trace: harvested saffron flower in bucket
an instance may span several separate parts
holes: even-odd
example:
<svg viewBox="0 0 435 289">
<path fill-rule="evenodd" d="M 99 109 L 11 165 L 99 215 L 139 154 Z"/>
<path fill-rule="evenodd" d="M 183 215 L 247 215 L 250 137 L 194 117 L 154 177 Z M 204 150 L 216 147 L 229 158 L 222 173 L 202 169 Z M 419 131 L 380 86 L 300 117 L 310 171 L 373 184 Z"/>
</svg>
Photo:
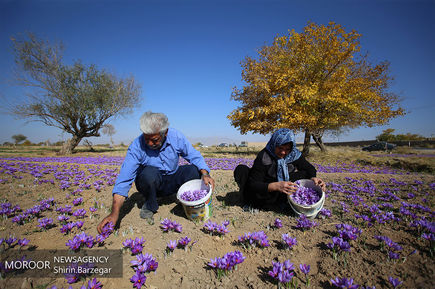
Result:
<svg viewBox="0 0 435 289">
<path fill-rule="evenodd" d="M 208 191 L 206 190 L 196 190 L 190 191 L 191 190 L 183 192 L 179 197 L 185 201 L 189 201 L 189 202 L 193 201 L 197 201 L 200 200 L 205 197 L 208 193 Z"/>
<path fill-rule="evenodd" d="M 290 197 L 294 200 L 293 201 L 300 205 L 304 205 L 307 206 L 312 205 L 316 203 L 320 200 L 321 197 L 317 191 L 312 188 L 305 187 L 301 186 L 297 189 L 297 191 Z"/>
</svg>

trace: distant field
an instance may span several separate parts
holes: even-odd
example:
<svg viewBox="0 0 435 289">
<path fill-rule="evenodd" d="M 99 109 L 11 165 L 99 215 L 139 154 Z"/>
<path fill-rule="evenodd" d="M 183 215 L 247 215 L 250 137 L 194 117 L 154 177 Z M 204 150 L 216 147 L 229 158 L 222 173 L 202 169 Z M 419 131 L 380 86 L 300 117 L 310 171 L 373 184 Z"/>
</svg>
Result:
<svg viewBox="0 0 435 289">
<path fill-rule="evenodd" d="M 328 151 L 324 154 L 316 147 L 312 145 L 308 159 L 313 162 L 321 164 L 325 163 L 348 162 L 354 162 L 363 165 L 384 166 L 396 169 L 403 169 L 416 172 L 420 172 L 435 173 L 435 150 L 428 149 L 422 150 L 405 147 L 398 147 L 392 153 L 382 152 L 363 152 L 360 147 L 353 147 L 341 146 L 327 147 Z M 228 158 L 235 159 L 239 158 L 254 159 L 258 153 L 263 148 L 257 147 L 250 147 L 242 148 L 230 147 L 226 148 L 212 147 L 198 149 L 205 158 Z M 31 146 L 22 146 L 12 147 L 0 146 L 0 156 L 4 157 L 11 156 L 55 156 L 61 147 Z M 127 150 L 127 146 L 117 146 L 113 148 L 106 146 L 94 146 L 91 152 L 88 147 L 79 146 L 76 151 L 72 156 L 117 156 L 124 157 Z M 297 145 L 299 149 L 302 150 L 302 146 Z"/>
</svg>

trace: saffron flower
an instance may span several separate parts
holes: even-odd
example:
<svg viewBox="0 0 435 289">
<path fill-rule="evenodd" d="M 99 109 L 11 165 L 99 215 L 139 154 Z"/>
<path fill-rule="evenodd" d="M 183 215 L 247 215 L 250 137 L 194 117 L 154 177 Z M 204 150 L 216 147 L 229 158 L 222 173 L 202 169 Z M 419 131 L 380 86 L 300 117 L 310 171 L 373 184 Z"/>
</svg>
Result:
<svg viewBox="0 0 435 289">
<path fill-rule="evenodd" d="M 338 231 L 340 238 L 347 241 L 351 240 L 355 240 L 362 232 L 362 230 L 347 224 L 337 224 L 336 227 Z"/>
<path fill-rule="evenodd" d="M 107 238 L 114 230 L 114 224 L 111 222 L 106 223 L 105 225 L 102 229 L 102 235 L 106 236 Z M 84 221 L 77 221 L 76 224 L 80 222 L 84 223 L 82 222 Z"/>
<path fill-rule="evenodd" d="M 333 256 L 334 260 L 337 260 L 337 254 L 340 253 L 349 252 L 350 250 L 350 244 L 346 241 L 339 237 L 332 237 L 332 243 L 328 243 L 327 246 L 329 248 L 333 251 Z"/>
<path fill-rule="evenodd" d="M 96 280 L 98 279 L 94 278 L 92 280 L 88 281 L 87 288 L 85 289 L 101 289 L 103 285 L 101 284 L 102 283 Z"/>
<path fill-rule="evenodd" d="M 278 218 L 276 218 L 274 222 L 274 227 L 278 229 L 281 228 L 282 228 L 283 224 L 282 226 L 282 221 Z"/>
<path fill-rule="evenodd" d="M 194 190 L 192 191 L 186 191 L 181 194 L 180 197 L 182 200 L 191 202 L 193 201 L 197 201 L 202 199 L 208 194 L 208 190 Z"/>
<path fill-rule="evenodd" d="M 394 287 L 392 288 L 396 288 L 400 286 L 403 282 L 401 281 L 397 278 L 397 279 L 390 276 L 388 277 L 390 284 Z"/>
<path fill-rule="evenodd" d="M 69 222 L 67 223 L 60 228 L 60 232 L 64 234 L 67 234 L 77 225 L 73 222 Z"/>
<path fill-rule="evenodd" d="M 311 188 L 300 186 L 299 186 L 296 192 L 291 195 L 291 197 L 295 203 L 300 204 L 298 205 L 308 206 L 312 205 L 316 203 L 320 200 L 321 197 L 317 191 Z"/>
<path fill-rule="evenodd" d="M 242 263 L 245 259 L 244 255 L 239 251 L 233 251 L 235 252 L 230 252 L 225 254 L 223 257 L 219 258 L 211 259 L 209 263 L 207 265 L 212 268 L 216 270 L 217 275 L 219 280 L 222 276 L 229 274 L 227 273 L 233 270 L 236 269 L 238 264 Z"/>
<path fill-rule="evenodd" d="M 86 245 L 88 248 L 92 248 L 94 244 L 94 238 L 90 235 L 88 235 L 84 232 L 82 232 L 73 237 L 73 239 L 67 241 L 66 244 L 71 250 L 75 251 L 79 250 L 82 246 Z"/>
<path fill-rule="evenodd" d="M 25 238 L 22 239 L 19 239 L 17 242 L 17 244 L 21 247 L 23 247 L 27 245 L 27 244 L 31 241 Z"/>
<path fill-rule="evenodd" d="M 206 233 L 207 232 L 212 235 L 217 235 L 222 236 L 228 233 L 229 231 L 227 228 L 228 224 L 229 226 L 229 221 L 226 220 L 220 225 L 209 220 L 204 225 L 203 229 Z"/>
<path fill-rule="evenodd" d="M 144 284 L 145 284 L 146 280 L 147 277 L 141 272 L 140 271 L 136 271 L 134 275 L 130 278 L 130 280 L 133 284 L 133 287 L 136 287 L 137 289 L 141 289 Z"/>
<path fill-rule="evenodd" d="M 186 236 L 186 237 L 182 238 L 178 241 L 178 245 L 181 249 L 182 248 L 186 249 L 186 246 L 190 243 L 191 239 Z"/>
<path fill-rule="evenodd" d="M 166 249 L 167 253 L 169 253 L 173 251 L 177 246 L 177 241 L 174 240 L 170 240 L 168 244 L 167 243 L 167 247 Z"/>
<path fill-rule="evenodd" d="M 130 249 L 132 254 L 135 255 L 141 253 L 143 249 L 143 245 L 145 242 L 146 241 L 142 238 L 144 237 L 138 238 L 138 237 L 134 239 L 136 240 L 128 239 L 126 240 L 122 243 L 124 247 L 126 247 Z"/>
<path fill-rule="evenodd" d="M 73 200 L 73 205 L 76 206 L 80 205 L 83 201 L 83 198 L 80 197 Z"/>
<path fill-rule="evenodd" d="M 136 271 L 139 271 L 143 273 L 147 273 L 152 271 L 156 271 L 158 267 L 158 262 L 154 259 L 152 255 L 147 253 L 145 255 L 141 253 L 141 254 L 136 255 L 136 260 L 130 261 L 132 267 L 134 267 Z"/>
<path fill-rule="evenodd" d="M 181 233 L 182 231 L 182 226 L 175 221 L 172 221 L 166 218 L 161 222 L 160 228 L 161 227 L 164 232 L 166 232 L 173 231 Z"/>
<path fill-rule="evenodd" d="M 65 207 L 60 207 L 56 208 L 56 211 L 62 214 L 71 214 L 72 210 L 72 206 L 70 205 L 65 205 Z"/>
<path fill-rule="evenodd" d="M 86 214 L 86 210 L 84 209 L 79 209 L 73 212 L 73 216 L 75 216 L 77 218 L 83 218 Z"/>
<path fill-rule="evenodd" d="M 293 246 L 297 244 L 297 242 L 296 238 L 292 238 L 289 234 L 282 234 L 282 238 L 283 240 L 287 245 L 289 249 L 292 249 Z"/>
<path fill-rule="evenodd" d="M 4 242 L 10 247 L 14 246 L 13 245 L 17 240 L 18 239 L 13 236 L 11 235 L 10 234 L 9 238 L 5 239 Z"/>
<path fill-rule="evenodd" d="M 355 289 L 359 288 L 359 285 L 355 284 L 353 284 L 353 279 L 342 278 L 336 277 L 335 279 L 331 279 L 330 281 L 332 284 L 333 285 L 339 288 Z"/>
<path fill-rule="evenodd" d="M 268 275 L 278 281 L 278 287 L 283 287 L 280 285 L 283 285 L 288 288 L 292 279 L 294 275 L 294 264 L 289 261 L 291 260 L 287 260 L 282 263 L 273 261 L 272 262 L 272 270 L 268 272 Z"/>
<path fill-rule="evenodd" d="M 306 286 L 309 287 L 309 280 L 308 275 L 310 271 L 310 265 L 304 264 L 300 264 L 299 267 L 300 271 L 305 275 L 306 279 Z"/>
<path fill-rule="evenodd" d="M 58 216 L 58 220 L 61 224 L 65 224 L 69 219 L 70 217 L 64 214 Z"/>
<path fill-rule="evenodd" d="M 311 229 L 309 228 L 316 227 L 317 225 L 317 223 L 308 219 L 305 215 L 301 215 L 297 221 L 297 223 L 296 227 L 302 229 L 302 231 L 305 231 L 307 229 Z"/>
<path fill-rule="evenodd" d="M 238 238 L 239 243 L 243 245 L 244 247 L 249 248 L 252 246 L 255 247 L 257 246 L 262 248 L 270 246 L 269 241 L 267 235 L 262 231 L 258 231 L 260 232 L 255 232 L 251 233 L 251 232 L 246 233 Z"/>
<path fill-rule="evenodd" d="M 332 214 L 330 210 L 325 208 L 322 208 L 319 213 L 319 215 L 323 217 L 324 218 L 328 218 L 332 216 Z"/>
<path fill-rule="evenodd" d="M 38 219 L 39 225 L 36 225 L 39 227 L 44 230 L 50 229 L 50 228 L 54 226 L 53 221 L 53 219 L 49 218 L 45 218 L 41 219 Z"/>
</svg>

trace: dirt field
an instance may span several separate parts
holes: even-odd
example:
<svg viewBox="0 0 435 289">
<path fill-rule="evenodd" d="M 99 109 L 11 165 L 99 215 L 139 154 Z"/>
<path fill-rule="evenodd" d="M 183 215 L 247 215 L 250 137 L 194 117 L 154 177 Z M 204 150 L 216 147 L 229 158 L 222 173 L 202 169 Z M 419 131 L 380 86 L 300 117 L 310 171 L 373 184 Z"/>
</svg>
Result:
<svg viewBox="0 0 435 289">
<path fill-rule="evenodd" d="M 126 238 L 144 237 L 143 253 L 151 254 L 159 264 L 155 272 L 146 273 L 146 288 L 277 288 L 278 282 L 267 273 L 272 270 L 272 262 L 290 260 L 294 265 L 293 288 L 307 288 L 305 275 L 299 269 L 300 264 L 310 265 L 309 279 L 311 288 L 336 288 L 330 280 L 337 278 L 350 278 L 361 287 L 392 288 L 389 277 L 403 281 L 399 288 L 435 288 L 434 273 L 433 243 L 423 237 L 433 233 L 435 176 L 429 174 L 400 172 L 395 174 L 383 173 L 318 173 L 328 184 L 327 197 L 324 207 L 332 212 L 330 217 L 316 217 L 317 227 L 305 230 L 297 227 L 298 219 L 288 207 L 269 211 L 249 209 L 245 207 L 232 176 L 232 170 L 212 170 L 217 185 L 213 197 L 213 213 L 210 220 L 219 224 L 228 219 L 228 233 L 222 237 L 208 234 L 203 230 L 203 223 L 194 223 L 186 218 L 181 205 L 170 199 L 163 200 L 152 226 L 139 217 L 139 209 L 143 200 L 133 187 L 123 209 L 123 216 L 119 228 L 107 238 L 101 248 L 95 247 L 89 250 L 106 249 L 121 249 Z M 0 178 L 1 202 L 19 206 L 22 210 L 3 215 L 0 224 L 0 238 L 26 238 L 30 243 L 21 250 L 67 250 L 66 242 L 82 231 L 93 236 L 97 234 L 96 227 L 102 218 L 108 214 L 111 203 L 111 185 L 120 165 L 64 163 L 31 160 L 11 160 L 1 159 Z M 21 277 L 3 270 L 0 288 L 69 288 L 80 288 L 94 277 L 106 288 L 134 288 L 130 278 L 136 273 L 129 262 L 135 259 L 129 250 L 123 250 L 122 278 L 101 278 L 95 275 L 68 285 L 66 278 Z M 348 224 L 362 231 L 355 240 L 349 241 L 351 251 L 335 257 L 328 245 L 338 233 L 338 224 Z M 207 265 L 210 260 L 236 250 L 241 251 L 245 259 L 236 269 L 219 279 L 214 270 Z M 70 215 L 70 221 L 84 220 L 81 230 L 75 228 L 68 236 L 60 232 L 61 225 L 57 218 L 60 214 L 56 209 L 70 204 L 75 210 L 84 208 L 87 212 L 83 220 Z M 264 231 L 268 238 L 270 246 L 263 248 L 246 248 L 238 242 L 239 237 L 248 232 Z M 54 205 L 21 225 L 13 222 L 13 217 L 49 198 L 54 198 Z M 399 254 L 398 259 L 388 258 L 388 250 L 383 249 L 375 236 L 386 236 L 402 248 L 393 252 Z M 186 236 L 193 240 L 186 250 L 177 248 L 170 254 L 166 254 L 166 247 L 170 240 L 177 240 Z M 167 218 L 182 225 L 182 232 L 163 232 L 159 223 Z M 2 260 L 20 246 L 15 243 L 11 248 L 2 240 L 1 248 Z M 38 219 L 52 218 L 54 226 L 45 231 L 38 227 Z M 298 241 L 292 249 L 287 248 L 281 236 L 287 233 Z M 282 221 L 282 228 L 273 228 L 276 217 Z M 369 221 L 357 218 L 355 214 L 368 216 Z M 82 204 L 74 205 L 73 200 L 82 197 Z M 89 207 L 97 207 L 95 214 L 90 212 Z"/>
</svg>

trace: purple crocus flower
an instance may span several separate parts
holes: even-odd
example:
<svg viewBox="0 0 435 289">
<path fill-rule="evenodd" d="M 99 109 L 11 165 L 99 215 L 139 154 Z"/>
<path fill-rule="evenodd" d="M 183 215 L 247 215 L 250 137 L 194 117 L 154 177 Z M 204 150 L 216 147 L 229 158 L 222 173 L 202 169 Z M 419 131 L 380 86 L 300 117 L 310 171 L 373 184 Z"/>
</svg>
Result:
<svg viewBox="0 0 435 289">
<path fill-rule="evenodd" d="M 388 254 L 389 259 L 394 260 L 400 259 L 398 258 L 400 257 L 399 253 L 396 253 L 392 251 L 389 251 Z"/>
<path fill-rule="evenodd" d="M 17 238 L 16 238 L 12 236 L 10 236 L 10 237 L 4 240 L 6 244 L 10 247 L 17 241 Z"/>
<path fill-rule="evenodd" d="M 133 284 L 133 287 L 136 287 L 137 289 L 141 289 L 141 288 L 145 283 L 147 278 L 146 277 L 142 272 L 138 271 L 136 271 L 134 275 L 130 278 L 130 280 Z"/>
<path fill-rule="evenodd" d="M 269 241 L 267 235 L 262 231 L 258 231 L 260 232 L 255 232 L 251 233 L 251 232 L 246 233 L 242 236 L 239 236 L 238 241 L 243 245 L 248 246 L 246 247 L 257 246 L 262 247 L 262 248 L 270 246 Z"/>
<path fill-rule="evenodd" d="M 107 238 L 114 230 L 114 224 L 111 222 L 107 222 L 109 223 L 106 223 L 104 227 L 102 229 L 102 235 L 103 235 Z M 142 237 L 142 245 L 144 241 L 145 242 Z"/>
<path fill-rule="evenodd" d="M 102 246 L 103 245 L 106 238 L 105 236 L 101 234 L 97 234 L 95 237 L 95 242 L 98 243 L 98 246 Z"/>
<path fill-rule="evenodd" d="M 279 284 L 287 284 L 290 282 L 294 275 L 294 264 L 289 261 L 291 260 L 287 260 L 282 263 L 272 261 L 272 266 L 273 264 L 272 270 L 268 272 L 269 277 L 270 276 L 279 282 Z"/>
<path fill-rule="evenodd" d="M 290 282 L 294 275 L 294 273 L 286 270 L 279 273 L 278 274 L 278 278 L 279 282 L 285 284 Z"/>
<path fill-rule="evenodd" d="M 236 266 L 241 263 L 246 259 L 240 251 L 233 251 L 235 252 L 230 252 L 226 254 L 221 258 L 219 258 L 211 259 L 209 263 L 207 265 L 212 268 L 217 269 L 218 277 L 220 277 L 230 271 Z"/>
<path fill-rule="evenodd" d="M 399 281 L 398 277 L 397 279 L 390 276 L 388 277 L 389 281 L 394 288 L 396 288 L 402 284 L 404 282 L 400 281 Z"/>
<path fill-rule="evenodd" d="M 44 230 L 46 230 L 52 227 L 53 225 L 53 219 L 49 218 L 45 218 L 41 219 L 38 219 L 39 225 L 36 225 L 39 227 L 43 229 Z"/>
<path fill-rule="evenodd" d="M 314 221 L 309 220 L 305 215 L 301 215 L 297 221 L 297 225 L 296 226 L 297 228 L 301 228 L 304 232 L 304 230 L 312 228 L 317 226 L 317 223 Z"/>
<path fill-rule="evenodd" d="M 131 246 L 130 250 L 131 248 L 131 253 L 134 255 L 138 254 L 142 252 L 143 248 L 142 244 L 136 243 L 135 243 Z"/>
<path fill-rule="evenodd" d="M 94 278 L 92 280 L 88 281 L 87 288 L 85 289 L 101 289 L 103 285 L 101 284 L 102 283 L 96 280 L 98 279 Z"/>
<path fill-rule="evenodd" d="M 228 233 L 229 231 L 227 228 L 228 224 L 229 226 L 229 221 L 226 220 L 220 225 L 209 220 L 204 225 L 203 229 L 206 233 L 207 232 L 212 235 L 217 235 L 222 236 Z"/>
<path fill-rule="evenodd" d="M 125 240 L 122 244 L 124 247 L 130 248 L 134 241 L 131 239 L 129 238 Z"/>
<path fill-rule="evenodd" d="M 84 209 L 77 209 L 77 210 L 73 212 L 73 216 L 77 217 L 78 218 L 83 218 L 86 214 L 86 210 Z"/>
<path fill-rule="evenodd" d="M 80 197 L 73 200 L 73 205 L 75 206 L 79 205 L 83 202 L 83 198 Z"/>
<path fill-rule="evenodd" d="M 336 277 L 335 279 L 331 279 L 330 282 L 334 285 L 339 288 L 355 289 L 359 288 L 359 285 L 355 284 L 353 284 L 353 279 L 342 278 Z"/>
<path fill-rule="evenodd" d="M 130 261 L 130 262 L 137 272 L 138 271 L 144 273 L 156 270 L 158 266 L 158 262 L 153 258 L 151 254 L 146 253 L 145 255 L 143 254 L 136 255 L 136 260 Z"/>
<path fill-rule="evenodd" d="M 332 214 L 330 210 L 325 208 L 322 208 L 319 213 L 320 216 L 326 217 L 328 218 L 332 216 Z"/>
<path fill-rule="evenodd" d="M 177 246 L 177 241 L 173 240 L 170 240 L 168 244 L 167 245 L 168 250 L 173 251 Z"/>
<path fill-rule="evenodd" d="M 193 201 L 197 201 L 203 199 L 208 193 L 208 191 L 206 190 L 195 190 L 191 191 L 186 191 L 181 194 L 180 197 L 182 200 L 191 202 Z"/>
<path fill-rule="evenodd" d="M 181 238 L 178 242 L 178 246 L 180 246 L 182 248 L 186 248 L 186 246 L 190 243 L 191 239 L 186 236 L 187 237 Z"/>
<path fill-rule="evenodd" d="M 306 275 L 308 275 L 308 274 L 310 271 L 310 265 L 304 264 L 300 264 L 299 267 L 302 273 Z"/>
<path fill-rule="evenodd" d="M 84 221 L 77 221 L 74 223 L 73 224 L 77 229 L 81 229 L 84 224 Z"/>
<path fill-rule="evenodd" d="M 58 221 L 61 221 L 59 222 L 64 223 L 68 221 L 70 217 L 66 215 L 62 214 L 64 215 L 59 215 L 58 217 Z"/>
<path fill-rule="evenodd" d="M 70 240 L 69 239 L 66 243 L 66 247 L 67 246 L 73 251 L 75 251 L 79 249 L 81 245 L 81 243 L 74 238 Z"/>
<path fill-rule="evenodd" d="M 27 245 L 27 244 L 31 241 L 25 238 L 22 239 L 19 239 L 17 242 L 17 244 L 21 247 L 23 247 Z"/>
<path fill-rule="evenodd" d="M 284 234 L 283 233 L 282 238 L 287 245 L 288 245 L 289 249 L 291 249 L 295 244 L 296 246 L 297 242 L 296 238 L 292 238 L 289 234 Z"/>
<path fill-rule="evenodd" d="M 280 228 L 282 228 L 283 224 L 282 226 L 282 221 L 278 218 L 276 218 L 274 222 L 274 226 L 279 229 Z"/>
<path fill-rule="evenodd" d="M 68 223 L 64 225 L 60 228 L 60 232 L 64 234 L 68 234 L 75 226 L 75 223 L 71 222 L 68 222 Z"/>
<path fill-rule="evenodd" d="M 164 232 L 175 231 L 181 233 L 182 229 L 182 226 L 175 221 L 172 221 L 166 218 L 161 222 L 161 226 L 160 226 Z"/>
</svg>

